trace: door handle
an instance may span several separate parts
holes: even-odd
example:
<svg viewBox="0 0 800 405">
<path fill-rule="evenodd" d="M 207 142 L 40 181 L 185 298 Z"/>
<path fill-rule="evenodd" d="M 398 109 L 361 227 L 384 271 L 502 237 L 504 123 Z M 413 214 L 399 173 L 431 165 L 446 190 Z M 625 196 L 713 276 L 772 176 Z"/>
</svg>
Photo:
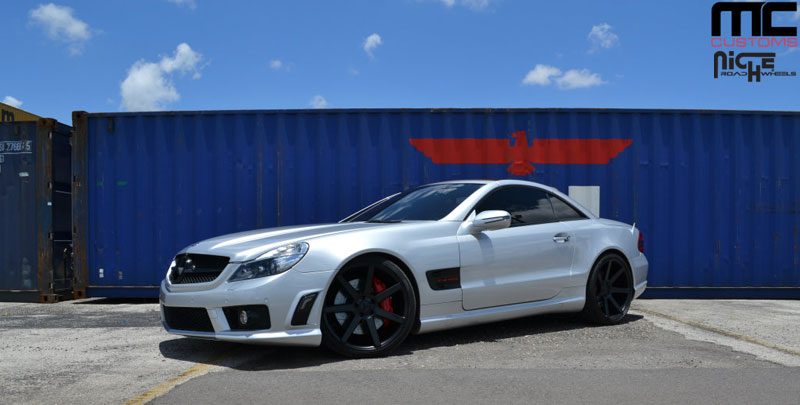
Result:
<svg viewBox="0 0 800 405">
<path fill-rule="evenodd" d="M 564 243 L 569 241 L 570 237 L 571 236 L 565 233 L 560 233 L 553 236 L 553 241 L 556 243 Z"/>
</svg>

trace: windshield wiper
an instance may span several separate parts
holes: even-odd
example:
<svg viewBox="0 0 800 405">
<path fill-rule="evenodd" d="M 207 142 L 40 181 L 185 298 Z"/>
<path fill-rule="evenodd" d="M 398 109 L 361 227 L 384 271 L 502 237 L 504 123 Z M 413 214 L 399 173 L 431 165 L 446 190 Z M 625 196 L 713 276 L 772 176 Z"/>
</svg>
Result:
<svg viewBox="0 0 800 405">
<path fill-rule="evenodd" d="M 398 223 L 402 221 L 400 220 L 388 220 L 374 219 L 370 219 L 372 220 L 368 220 L 365 222 L 372 223 Z"/>
</svg>

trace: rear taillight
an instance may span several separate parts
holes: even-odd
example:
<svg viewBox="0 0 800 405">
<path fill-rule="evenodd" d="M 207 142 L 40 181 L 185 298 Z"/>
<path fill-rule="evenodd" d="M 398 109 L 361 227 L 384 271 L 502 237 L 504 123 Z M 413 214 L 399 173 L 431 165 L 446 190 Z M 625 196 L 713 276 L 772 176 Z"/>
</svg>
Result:
<svg viewBox="0 0 800 405">
<path fill-rule="evenodd" d="M 643 253 L 644 251 L 644 240 L 642 232 L 640 230 L 638 240 L 638 250 Z"/>
</svg>

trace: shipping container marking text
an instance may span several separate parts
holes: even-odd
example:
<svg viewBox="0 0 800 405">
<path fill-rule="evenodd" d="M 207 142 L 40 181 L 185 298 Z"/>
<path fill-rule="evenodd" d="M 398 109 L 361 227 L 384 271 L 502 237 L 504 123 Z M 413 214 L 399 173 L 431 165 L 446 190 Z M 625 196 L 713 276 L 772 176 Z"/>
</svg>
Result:
<svg viewBox="0 0 800 405">
<path fill-rule="evenodd" d="M 19 141 L 0 141 L 0 154 L 32 154 L 32 140 L 21 140 Z"/>
</svg>

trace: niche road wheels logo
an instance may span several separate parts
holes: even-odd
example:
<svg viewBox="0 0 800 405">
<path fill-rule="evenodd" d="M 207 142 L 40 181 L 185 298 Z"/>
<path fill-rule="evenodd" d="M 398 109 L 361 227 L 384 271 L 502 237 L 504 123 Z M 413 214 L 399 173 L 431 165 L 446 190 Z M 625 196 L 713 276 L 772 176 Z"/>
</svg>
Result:
<svg viewBox="0 0 800 405">
<path fill-rule="evenodd" d="M 717 49 L 713 55 L 714 61 L 714 80 L 723 77 L 746 78 L 748 82 L 758 82 L 767 77 L 793 78 L 798 75 L 795 71 L 776 70 L 775 63 L 778 53 L 774 49 L 790 51 L 798 47 L 797 27 L 776 26 L 776 12 L 797 12 L 797 2 L 718 2 L 711 7 L 711 46 Z M 750 37 L 742 35 L 742 16 L 747 12 L 750 16 Z M 723 15 L 730 14 L 730 37 L 723 36 Z M 742 48 L 757 48 L 758 52 L 751 52 Z"/>
<path fill-rule="evenodd" d="M 760 82 L 762 77 L 791 77 L 796 76 L 796 72 L 779 71 L 775 71 L 774 65 L 776 54 L 774 53 L 757 52 L 749 53 L 745 52 L 737 54 L 730 50 L 727 55 L 724 51 L 719 51 L 714 54 L 714 78 L 723 77 L 747 77 L 747 82 Z"/>
</svg>

